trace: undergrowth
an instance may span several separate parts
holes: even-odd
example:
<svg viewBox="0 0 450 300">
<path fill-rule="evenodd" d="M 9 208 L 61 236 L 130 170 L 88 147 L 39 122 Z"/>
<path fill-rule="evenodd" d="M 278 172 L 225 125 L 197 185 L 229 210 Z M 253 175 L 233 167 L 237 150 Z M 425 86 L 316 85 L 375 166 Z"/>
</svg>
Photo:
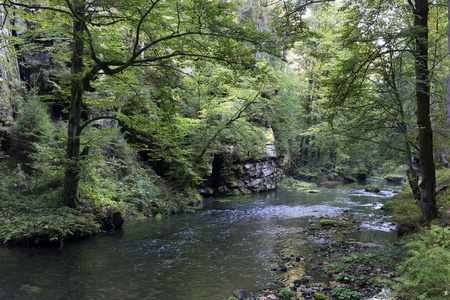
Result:
<svg viewBox="0 0 450 300">
<path fill-rule="evenodd" d="M 65 240 L 97 233 L 101 230 L 101 222 L 106 215 L 118 212 L 126 219 L 169 214 L 190 209 L 189 205 L 202 199 L 196 191 L 187 187 L 183 189 L 174 189 L 171 184 L 159 176 L 151 169 L 140 162 L 137 155 L 117 129 L 100 129 L 93 127 L 85 130 L 82 140 L 83 145 L 79 188 L 80 206 L 76 209 L 65 207 L 62 199 L 64 173 L 66 122 L 61 121 L 54 124 L 50 122 L 44 110 L 34 117 L 36 124 L 42 123 L 46 126 L 36 126 L 32 136 L 24 133 L 30 128 L 22 126 L 19 120 L 13 129 L 13 141 L 28 140 L 27 142 L 13 144 L 16 155 L 9 156 L 3 155 L 0 160 L 0 243 L 13 243 L 30 244 L 44 242 L 60 243 Z M 23 120 L 28 120 L 39 107 L 33 104 L 32 109 L 23 110 Z M 55 128 L 49 130 L 49 124 Z"/>
<path fill-rule="evenodd" d="M 399 269 L 401 275 L 398 279 L 399 283 L 397 287 L 400 299 L 428 299 L 432 300 L 445 299 L 450 299 L 450 229 L 441 227 L 433 224 L 430 228 L 422 230 L 419 234 L 412 236 L 406 245 L 409 249 L 409 256 L 405 261 L 400 264 Z"/>
<path fill-rule="evenodd" d="M 398 299 L 428 299 L 432 300 L 443 299 L 450 299 L 450 228 L 450 192 L 447 187 L 450 183 L 450 169 L 443 169 L 436 172 L 436 178 L 437 188 L 436 201 L 440 216 L 430 224 L 421 224 L 421 217 L 420 204 L 415 201 L 409 188 L 401 192 L 386 203 L 385 207 L 393 216 L 393 220 L 397 224 L 400 234 L 405 235 L 404 239 L 405 247 L 408 251 L 403 261 L 397 265 L 400 276 L 397 280 L 395 287 Z"/>
</svg>

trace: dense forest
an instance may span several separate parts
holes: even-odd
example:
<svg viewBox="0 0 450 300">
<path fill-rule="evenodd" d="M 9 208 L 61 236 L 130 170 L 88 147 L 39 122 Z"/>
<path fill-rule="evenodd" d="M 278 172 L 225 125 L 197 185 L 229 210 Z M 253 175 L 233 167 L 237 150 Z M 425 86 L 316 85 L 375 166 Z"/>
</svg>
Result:
<svg viewBox="0 0 450 300">
<path fill-rule="evenodd" d="M 406 233 L 443 216 L 441 206 L 448 207 L 450 196 L 444 200 L 436 198 L 449 181 L 446 171 L 450 154 L 449 123 L 450 114 L 449 39 L 450 2 L 421 0 L 297 0 L 181 0 L 0 0 L 0 183 L 0 241 L 6 244 L 32 245 L 51 242 L 62 246 L 63 241 L 120 227 L 125 220 L 163 216 L 193 210 L 205 197 L 252 194 L 274 190 L 287 178 L 318 183 L 364 181 L 367 177 L 403 181 L 408 194 L 391 206 L 397 222 Z M 424 234 L 414 245 L 420 249 L 411 257 L 430 264 L 429 258 L 443 260 L 441 274 L 448 274 L 448 243 L 443 237 Z M 433 295 L 448 297 L 447 277 Z M 416 276 L 403 281 L 406 287 L 421 286 Z M 416 299 L 427 299 L 429 289 Z M 425 276 L 430 287 L 434 274 Z M 413 267 L 406 272 L 423 272 Z"/>
<path fill-rule="evenodd" d="M 435 197 L 435 169 L 448 166 L 448 120 L 445 100 L 448 86 L 447 5 L 442 1 L 266 1 L 54 1 L 6 1 L 2 3 L 1 93 L 2 199 L 2 219 L 12 228 L 25 223 L 23 230 L 16 229 L 1 235 L 4 240 L 48 235 L 55 239 L 65 237 L 71 226 L 78 225 L 78 235 L 98 231 L 98 218 L 148 216 L 186 210 L 204 195 L 246 194 L 274 189 L 285 175 L 300 179 L 319 181 L 355 179 L 394 173 L 406 176 L 415 198 L 421 202 L 423 221 L 432 220 L 437 216 Z M 23 211 L 24 205 L 43 219 L 36 221 Z M 45 222 L 59 222 L 61 217 L 66 225 L 57 230 Z M 40 228 L 37 233 L 28 227 Z"/>
</svg>

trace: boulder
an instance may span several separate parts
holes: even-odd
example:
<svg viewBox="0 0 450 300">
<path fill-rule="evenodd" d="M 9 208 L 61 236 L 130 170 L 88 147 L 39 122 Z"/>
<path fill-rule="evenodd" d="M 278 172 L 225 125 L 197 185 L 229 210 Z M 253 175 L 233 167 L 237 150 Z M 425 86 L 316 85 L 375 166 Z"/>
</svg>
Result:
<svg viewBox="0 0 450 300">
<path fill-rule="evenodd" d="M 405 178 L 403 176 L 399 175 L 388 175 L 383 178 L 388 182 L 392 183 L 396 183 L 398 184 L 402 182 L 403 181 L 405 181 Z"/>
<path fill-rule="evenodd" d="M 119 211 L 111 211 L 106 213 L 101 217 L 100 222 L 102 225 L 102 230 L 113 230 L 118 229 L 123 225 L 124 221 L 123 217 Z"/>
<path fill-rule="evenodd" d="M 245 299 L 247 298 L 247 294 L 245 290 L 235 290 L 234 293 L 234 295 L 236 298 L 242 300 L 240 299 Z"/>
<path fill-rule="evenodd" d="M 365 191 L 368 192 L 372 192 L 376 193 L 380 192 L 380 188 L 378 186 L 374 185 L 368 185 L 365 187 Z"/>
<path fill-rule="evenodd" d="M 349 183 L 353 182 L 357 182 L 357 179 L 356 179 L 350 175 L 344 174 L 343 173 L 343 178 L 344 182 L 348 182 Z"/>
</svg>

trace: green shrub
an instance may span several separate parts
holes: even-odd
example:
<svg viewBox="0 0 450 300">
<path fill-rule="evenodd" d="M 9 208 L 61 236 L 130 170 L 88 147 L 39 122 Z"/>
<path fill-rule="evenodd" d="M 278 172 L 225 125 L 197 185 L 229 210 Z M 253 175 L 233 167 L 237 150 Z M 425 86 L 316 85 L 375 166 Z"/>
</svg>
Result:
<svg viewBox="0 0 450 300">
<path fill-rule="evenodd" d="M 349 274 L 340 274 L 336 276 L 336 281 L 348 284 L 356 284 L 359 286 L 365 286 L 371 284 L 373 281 L 372 277 L 368 275 L 363 275 L 357 276 Z"/>
<path fill-rule="evenodd" d="M 401 275 L 398 279 L 400 283 L 397 288 L 402 299 L 448 299 L 450 295 L 450 235 L 450 229 L 432 225 L 429 230 L 424 230 L 413 238 L 414 239 L 405 246 L 410 247 L 409 256 L 400 266 L 399 271 Z"/>
<path fill-rule="evenodd" d="M 45 107 L 37 101 L 33 101 L 26 105 L 23 110 L 20 118 L 14 125 L 11 134 L 11 156 L 13 157 L 23 164 L 27 171 L 31 171 L 33 168 L 33 160 L 31 155 L 37 152 L 37 145 L 42 144 L 48 144 L 52 142 L 54 129 L 53 125 L 47 112 Z"/>
<path fill-rule="evenodd" d="M 352 290 L 349 288 L 345 286 L 339 286 L 341 287 L 334 288 L 332 294 L 332 296 L 338 299 L 344 300 L 347 299 L 361 299 L 362 295 L 360 292 Z"/>
<path fill-rule="evenodd" d="M 286 287 L 279 291 L 277 296 L 283 299 L 298 299 L 298 294 L 293 291 Z"/>
<path fill-rule="evenodd" d="M 315 299 L 318 300 L 326 300 L 327 298 L 324 294 L 317 292 L 315 294 Z"/>
</svg>

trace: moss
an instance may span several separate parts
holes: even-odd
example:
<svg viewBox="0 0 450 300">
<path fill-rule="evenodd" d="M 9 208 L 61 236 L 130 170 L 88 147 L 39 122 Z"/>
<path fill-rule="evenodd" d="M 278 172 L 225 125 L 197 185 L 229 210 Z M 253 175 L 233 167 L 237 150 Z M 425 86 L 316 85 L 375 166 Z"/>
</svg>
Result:
<svg viewBox="0 0 450 300">
<path fill-rule="evenodd" d="M 394 223 L 396 223 L 399 236 L 407 233 L 416 231 L 420 225 L 421 216 L 421 212 L 419 204 L 414 198 L 410 189 L 408 189 L 401 192 L 390 199 L 384 206 L 387 211 L 391 213 Z"/>
<path fill-rule="evenodd" d="M 315 294 L 315 299 L 318 300 L 325 300 L 328 298 L 323 294 L 318 292 L 316 293 Z"/>
<path fill-rule="evenodd" d="M 315 190 L 313 189 L 317 187 L 317 184 L 313 182 L 308 182 L 295 179 L 291 177 L 287 177 L 282 180 L 280 184 L 280 188 L 290 189 L 297 190 Z"/>
<path fill-rule="evenodd" d="M 350 224 L 349 222 L 344 220 L 326 219 L 321 219 L 319 222 L 320 226 L 323 227 L 346 227 L 350 226 Z"/>
</svg>

